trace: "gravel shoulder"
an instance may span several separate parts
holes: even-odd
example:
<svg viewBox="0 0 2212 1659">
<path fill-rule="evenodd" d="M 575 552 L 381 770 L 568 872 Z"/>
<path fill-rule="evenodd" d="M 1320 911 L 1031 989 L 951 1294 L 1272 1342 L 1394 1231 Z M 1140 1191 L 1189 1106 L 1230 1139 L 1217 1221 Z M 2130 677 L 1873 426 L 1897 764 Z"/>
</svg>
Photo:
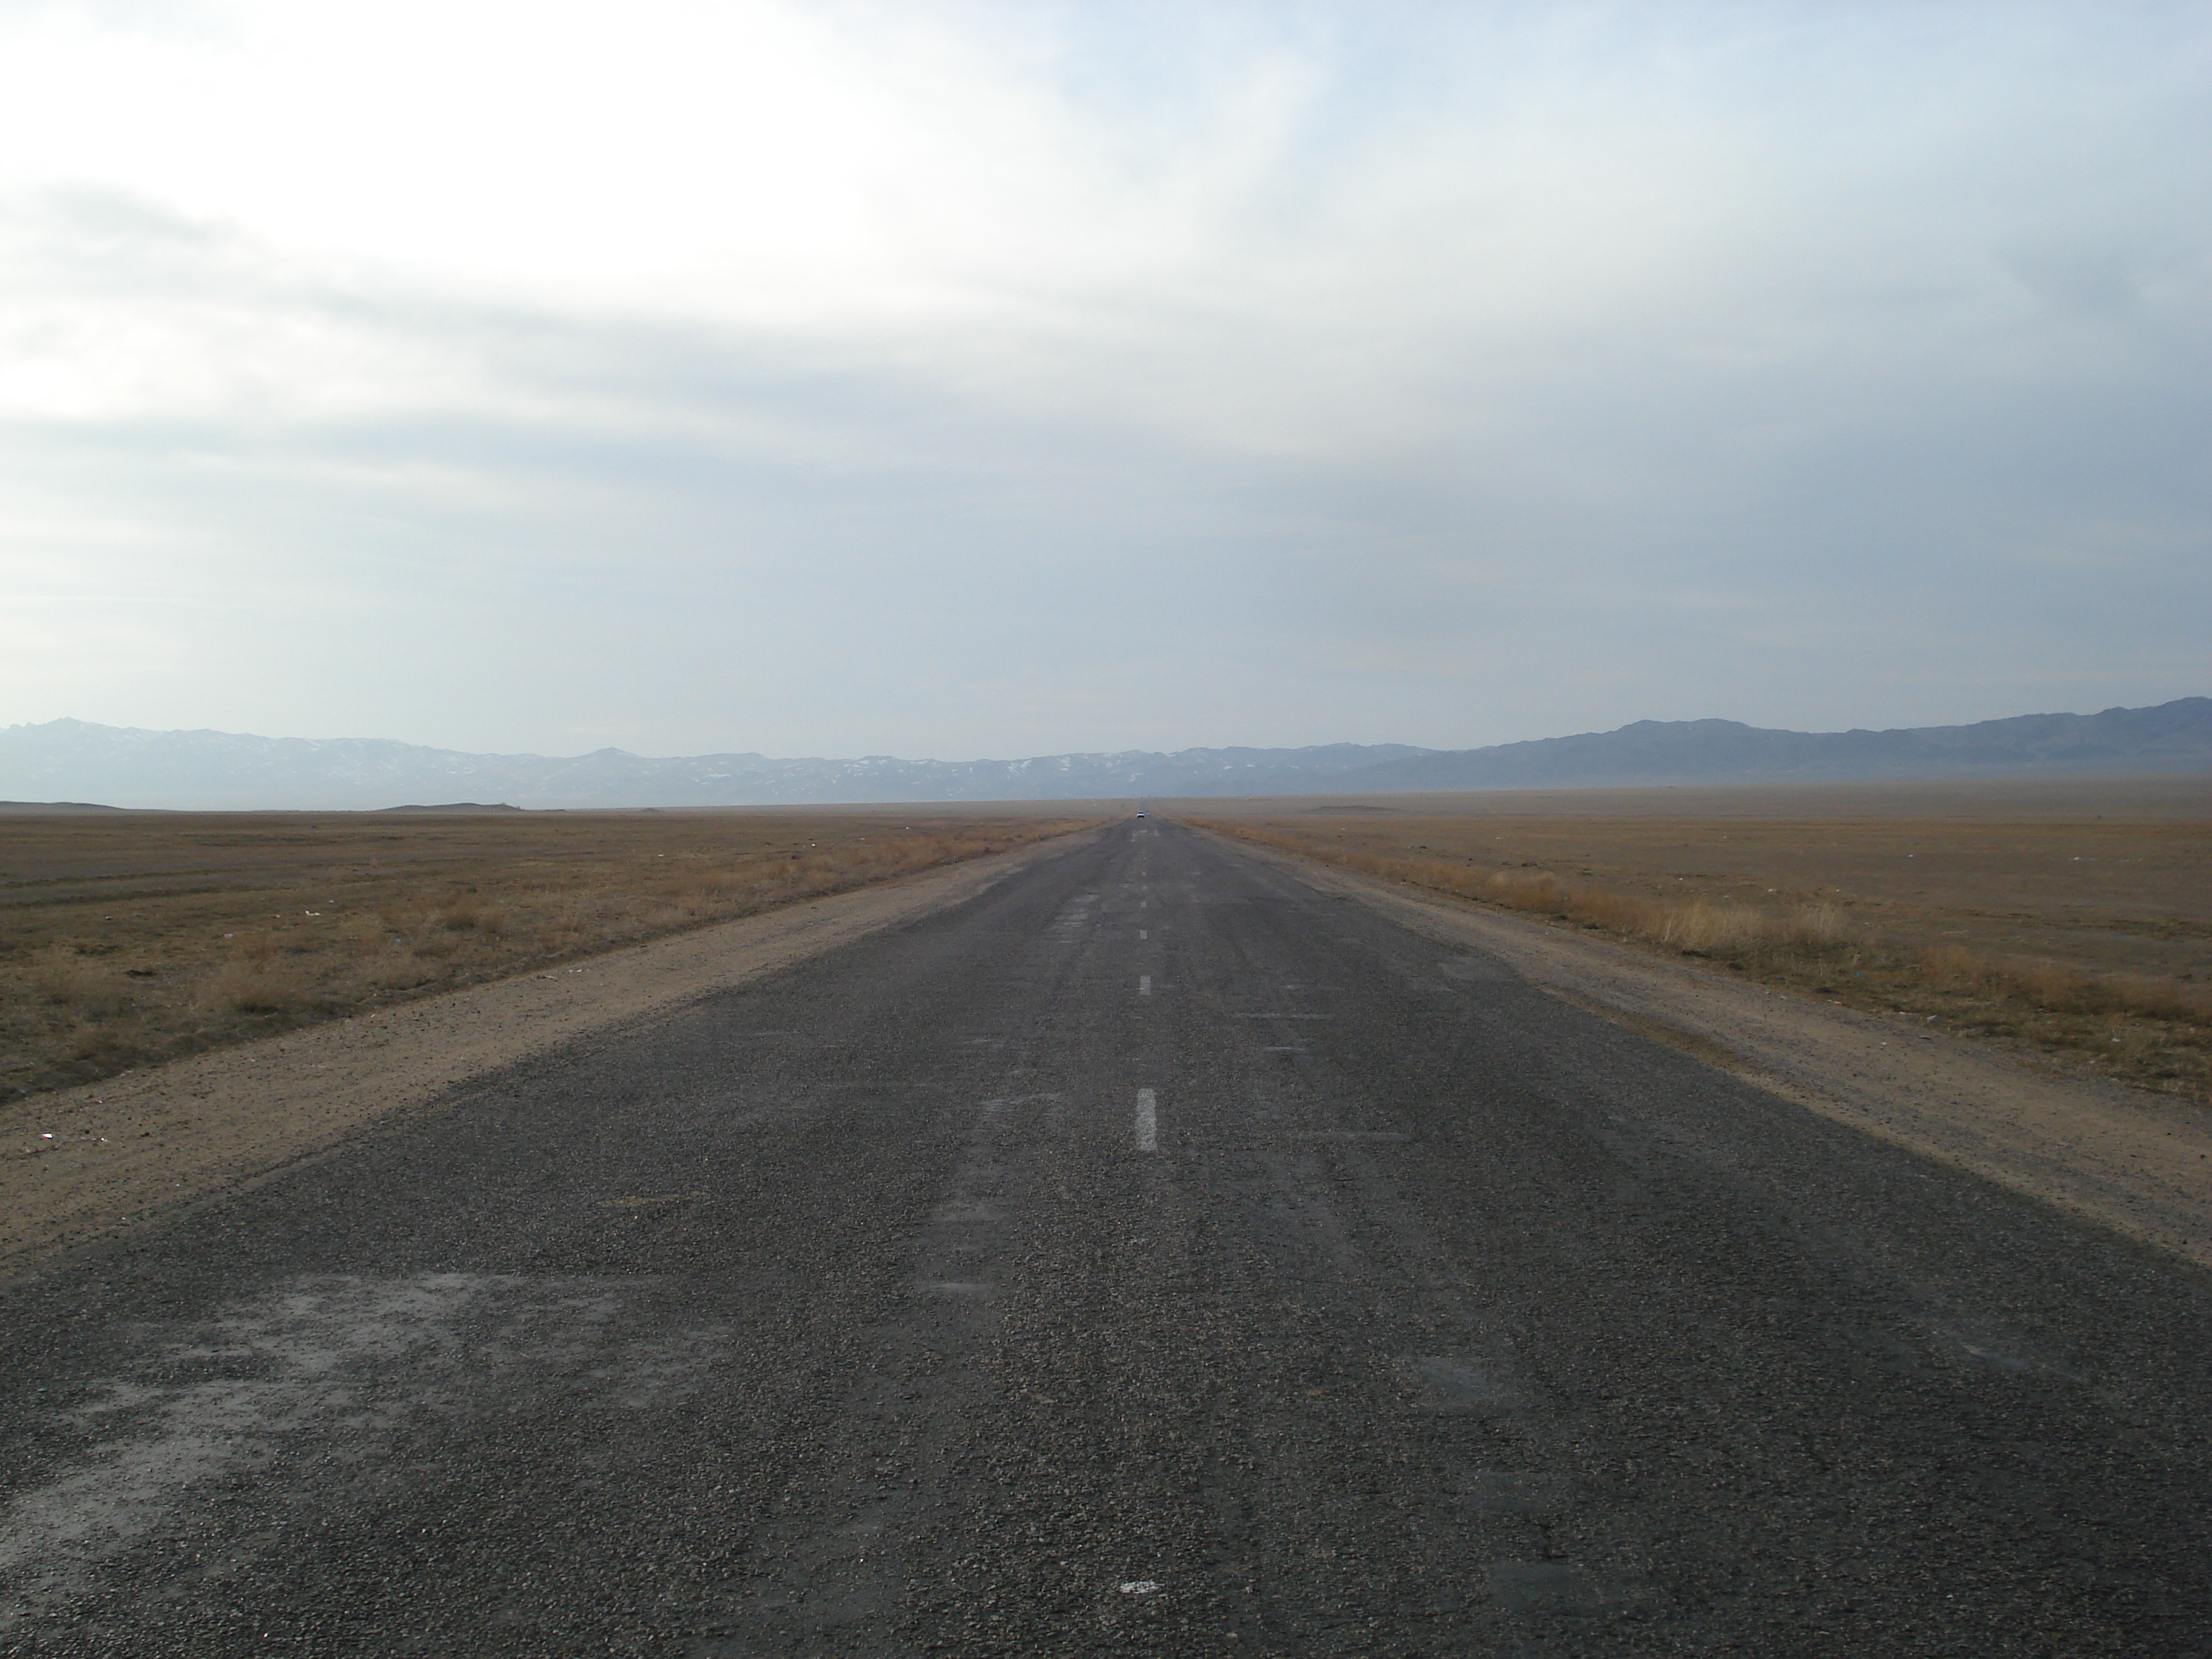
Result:
<svg viewBox="0 0 2212 1659">
<path fill-rule="evenodd" d="M 1283 869 L 1314 889 L 1364 904 L 1431 938 L 1486 951 L 1541 989 L 1741 1075 L 1765 1091 L 1836 1121 L 2205 1266 L 2212 1267 L 2212 1114 L 2114 1085 L 2039 1072 L 1971 1041 L 1931 1032 L 1917 1018 L 1883 1018 L 1736 980 L 1723 971 L 1535 921 L 1418 896 L 1389 884 L 1237 842 L 1237 851 Z"/>
<path fill-rule="evenodd" d="M 703 996 L 758 978 L 868 934 L 959 903 L 1021 870 L 1095 841 L 1094 830 L 613 951 L 585 962 L 477 987 L 0 1107 L 0 1279 L 38 1270 L 40 1263 L 299 1160 L 387 1117 L 426 1105 L 462 1083 L 561 1044 L 664 1015 Z"/>
</svg>

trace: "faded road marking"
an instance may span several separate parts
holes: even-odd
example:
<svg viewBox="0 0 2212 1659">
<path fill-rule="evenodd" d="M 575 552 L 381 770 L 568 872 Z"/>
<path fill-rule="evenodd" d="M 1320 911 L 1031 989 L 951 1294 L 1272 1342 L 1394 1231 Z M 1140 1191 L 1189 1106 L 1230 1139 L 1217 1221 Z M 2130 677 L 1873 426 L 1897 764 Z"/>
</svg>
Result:
<svg viewBox="0 0 2212 1659">
<path fill-rule="evenodd" d="M 1139 1151 L 1148 1152 L 1157 1151 L 1157 1097 L 1155 1089 L 1143 1088 L 1137 1091 L 1134 1126 L 1136 1145 Z"/>
</svg>

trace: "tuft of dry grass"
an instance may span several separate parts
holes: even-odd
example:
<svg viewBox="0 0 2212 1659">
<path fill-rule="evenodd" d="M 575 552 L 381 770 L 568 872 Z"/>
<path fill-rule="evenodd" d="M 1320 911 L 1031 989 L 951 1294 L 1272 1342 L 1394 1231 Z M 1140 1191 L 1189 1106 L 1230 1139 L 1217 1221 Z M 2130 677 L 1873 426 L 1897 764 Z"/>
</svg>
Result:
<svg viewBox="0 0 2212 1659">
<path fill-rule="evenodd" d="M 450 932 L 477 931 L 488 934 L 497 934 L 504 930 L 504 918 L 499 908 L 469 892 L 450 897 L 436 908 L 434 925 Z"/>
<path fill-rule="evenodd" d="M 535 968 L 1022 846 L 1098 822 L 1066 812 L 927 817 L 866 811 L 501 815 L 495 817 L 394 818 L 380 815 L 167 815 L 0 818 L 0 1087 L 18 1093 L 94 1080 L 134 1066 Z"/>
<path fill-rule="evenodd" d="M 69 947 L 52 947 L 37 955 L 27 976 L 35 994 L 48 1005 L 93 1014 L 112 1013 L 127 1004 L 126 983 L 112 967 L 86 957 Z"/>
<path fill-rule="evenodd" d="M 296 967 L 267 959 L 258 961 L 241 957 L 219 966 L 194 988 L 199 1006 L 216 1013 L 289 1014 L 308 1005 L 313 988 L 307 975 Z"/>
</svg>

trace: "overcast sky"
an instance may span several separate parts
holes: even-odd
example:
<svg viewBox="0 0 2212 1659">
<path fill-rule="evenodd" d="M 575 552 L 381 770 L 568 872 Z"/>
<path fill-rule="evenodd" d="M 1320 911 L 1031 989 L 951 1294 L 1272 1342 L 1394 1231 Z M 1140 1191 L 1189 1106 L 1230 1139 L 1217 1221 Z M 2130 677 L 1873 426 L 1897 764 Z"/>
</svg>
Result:
<svg viewBox="0 0 2212 1659">
<path fill-rule="evenodd" d="M 0 719 L 400 738 L 469 750 L 985 757 L 1096 749 L 1391 740 L 1453 747 L 1701 715 L 1813 729 L 1941 723 L 2212 692 L 2212 9 L 2200 3 L 1018 3 L 344 0 L 0 4 Z"/>
</svg>

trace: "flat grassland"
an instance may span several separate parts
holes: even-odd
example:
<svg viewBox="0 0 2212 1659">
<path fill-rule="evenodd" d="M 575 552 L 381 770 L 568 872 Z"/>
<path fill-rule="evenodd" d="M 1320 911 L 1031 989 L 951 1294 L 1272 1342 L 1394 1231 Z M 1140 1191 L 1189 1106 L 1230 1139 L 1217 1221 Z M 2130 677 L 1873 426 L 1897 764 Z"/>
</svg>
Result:
<svg viewBox="0 0 2212 1659">
<path fill-rule="evenodd" d="M 1025 845 L 1102 821 L 1085 803 L 1054 802 L 1048 811 L 1027 806 L 538 813 L 7 813 L 0 827 L 0 1096 L 99 1080 L 148 1064 L 401 1000 L 547 966 L 631 943 Z"/>
<path fill-rule="evenodd" d="M 2212 778 L 2191 776 L 1947 783 L 1532 792 L 1160 803 L 1172 817 L 1354 871 L 1723 963 L 1745 975 L 1859 1008 L 1910 1012 L 1954 1031 L 1992 1037 L 2143 1087 L 2212 1097 Z"/>
</svg>

